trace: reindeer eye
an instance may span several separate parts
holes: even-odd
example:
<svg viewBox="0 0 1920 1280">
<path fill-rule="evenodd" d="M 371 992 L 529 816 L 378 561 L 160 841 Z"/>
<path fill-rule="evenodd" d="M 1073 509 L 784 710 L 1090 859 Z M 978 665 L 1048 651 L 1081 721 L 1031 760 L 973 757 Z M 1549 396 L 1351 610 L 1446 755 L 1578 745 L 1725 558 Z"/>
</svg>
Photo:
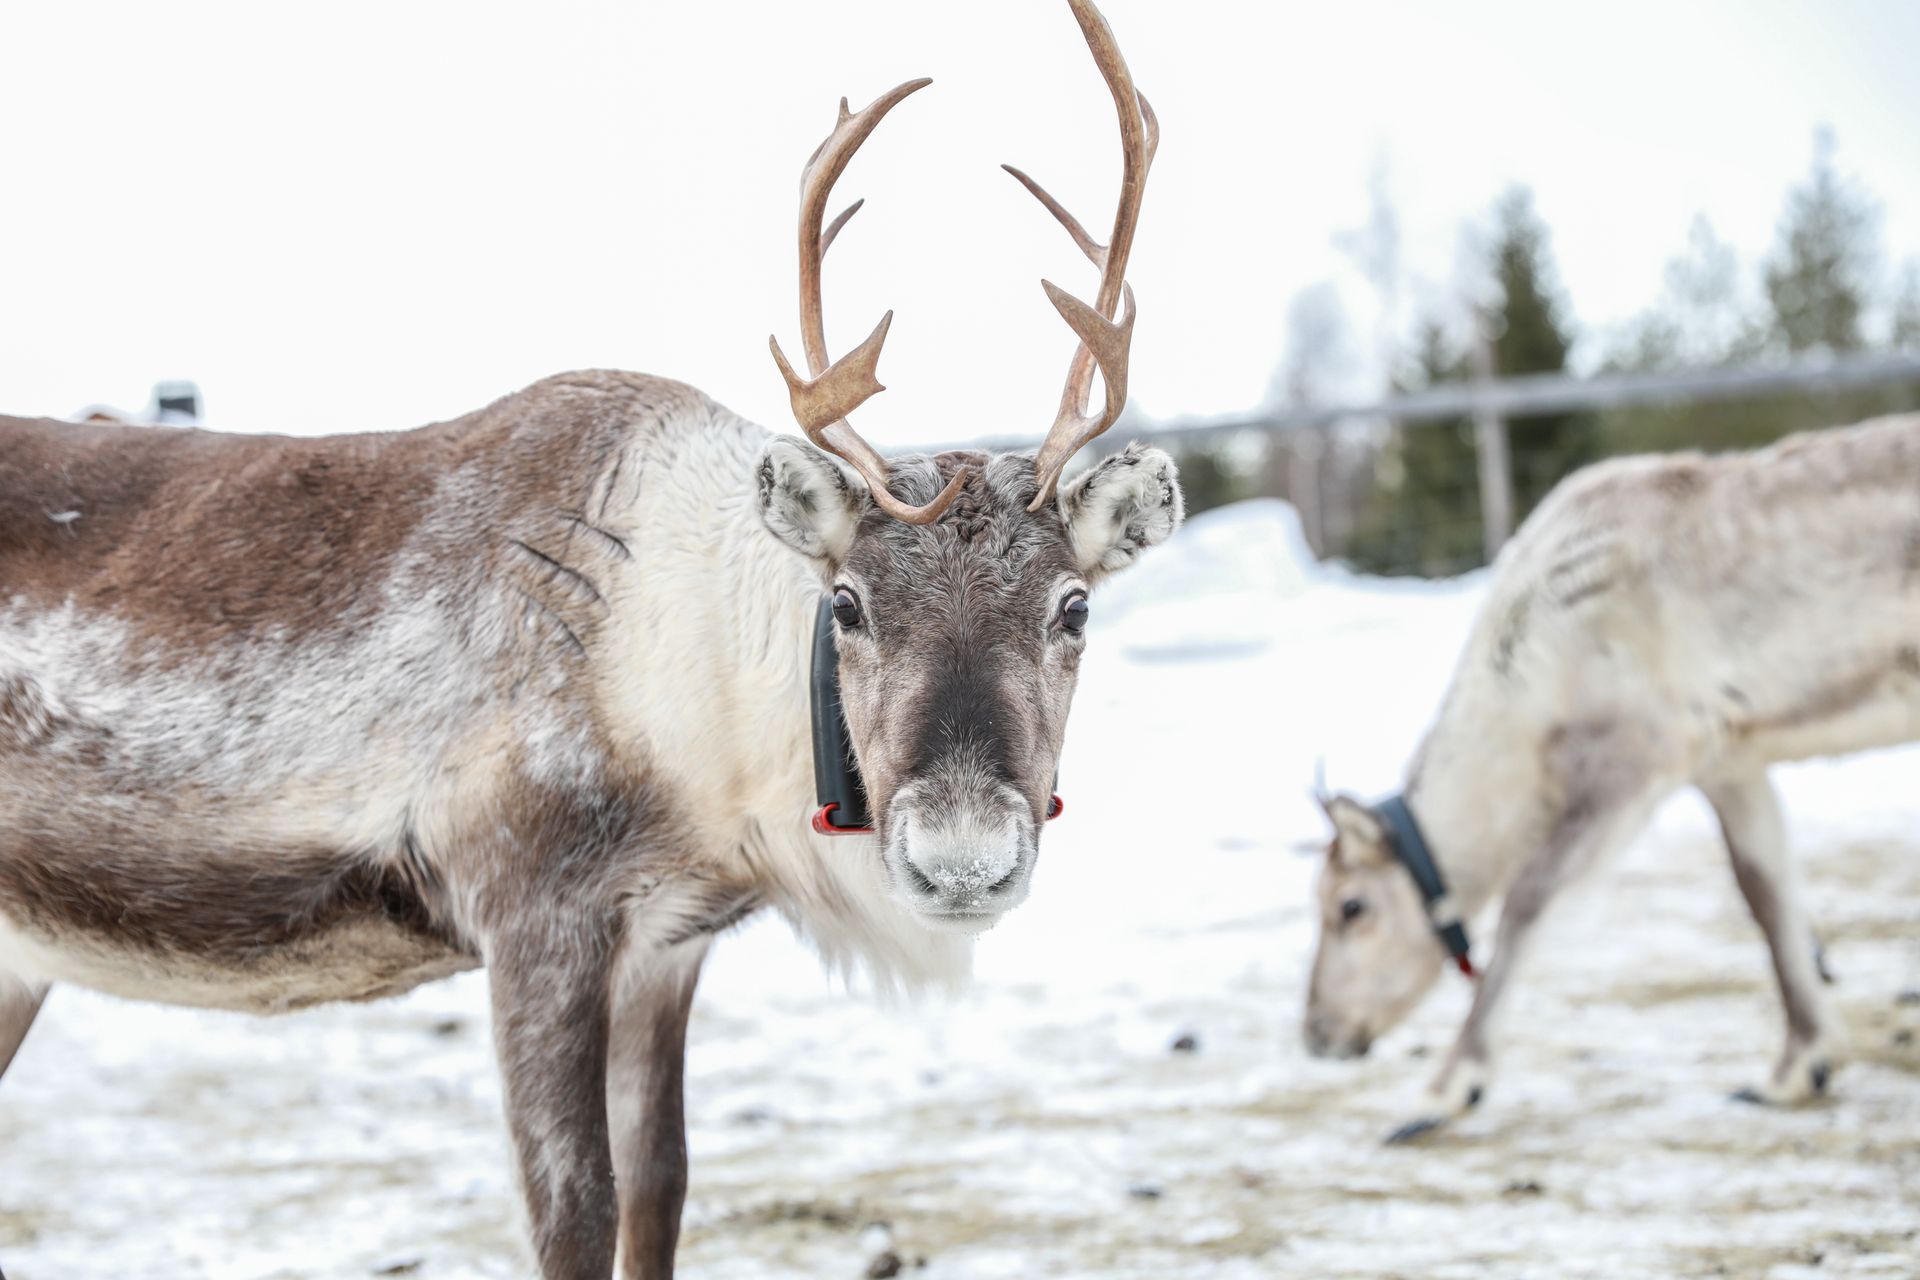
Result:
<svg viewBox="0 0 1920 1280">
<path fill-rule="evenodd" d="M 1090 609 L 1086 597 L 1081 594 L 1075 594 L 1068 599 L 1062 609 L 1061 624 L 1067 631 L 1078 634 L 1084 631 L 1090 615 Z"/>
<path fill-rule="evenodd" d="M 845 588 L 837 588 L 832 598 L 832 610 L 841 627 L 851 629 L 861 625 L 862 617 L 859 602 L 852 592 Z"/>
<path fill-rule="evenodd" d="M 1343 922 L 1350 922 L 1364 914 L 1366 907 L 1364 900 L 1357 898 L 1348 898 L 1340 904 L 1341 917 Z"/>
</svg>

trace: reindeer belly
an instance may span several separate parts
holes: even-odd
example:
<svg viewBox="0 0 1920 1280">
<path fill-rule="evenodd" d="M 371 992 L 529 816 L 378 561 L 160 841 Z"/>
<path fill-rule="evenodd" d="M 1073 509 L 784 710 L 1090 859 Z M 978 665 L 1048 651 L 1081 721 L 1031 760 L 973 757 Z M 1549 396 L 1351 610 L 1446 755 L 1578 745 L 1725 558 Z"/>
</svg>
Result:
<svg viewBox="0 0 1920 1280">
<path fill-rule="evenodd" d="M 285 1012 L 327 1002 L 371 1000 L 401 994 L 419 985 L 479 966 L 477 956 L 444 947 L 425 945 L 416 939 L 375 924 L 342 926 L 243 966 L 186 955 L 160 956 L 127 948 L 112 939 L 80 935 L 50 936 L 0 916 L 0 968 L 40 981 L 69 983 L 127 998 L 255 1013 Z"/>
<path fill-rule="evenodd" d="M 185 857 L 152 851 L 76 854 L 0 832 L 0 969 L 31 979 L 71 983 L 130 998 L 252 1012 L 280 1012 L 323 1002 L 382 998 L 478 965 L 478 956 L 435 920 L 404 877 L 357 859 L 308 855 Z"/>
<path fill-rule="evenodd" d="M 1817 683 L 1787 702 L 1732 720 L 1732 753 L 1765 763 L 1843 755 L 1920 740 L 1920 658 L 1904 648 L 1889 664 L 1872 666 L 1857 676 Z"/>
</svg>

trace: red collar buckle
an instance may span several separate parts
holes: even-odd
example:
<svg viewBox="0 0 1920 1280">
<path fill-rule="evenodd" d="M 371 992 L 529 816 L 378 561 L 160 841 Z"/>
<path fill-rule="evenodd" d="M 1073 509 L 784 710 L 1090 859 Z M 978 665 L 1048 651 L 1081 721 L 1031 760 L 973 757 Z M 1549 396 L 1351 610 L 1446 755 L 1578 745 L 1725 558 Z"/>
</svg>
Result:
<svg viewBox="0 0 1920 1280">
<path fill-rule="evenodd" d="M 822 835 L 835 835 L 840 836 L 873 834 L 872 826 L 840 826 L 834 822 L 833 815 L 841 807 L 836 803 L 828 803 L 815 810 L 810 823 L 814 831 Z"/>
</svg>

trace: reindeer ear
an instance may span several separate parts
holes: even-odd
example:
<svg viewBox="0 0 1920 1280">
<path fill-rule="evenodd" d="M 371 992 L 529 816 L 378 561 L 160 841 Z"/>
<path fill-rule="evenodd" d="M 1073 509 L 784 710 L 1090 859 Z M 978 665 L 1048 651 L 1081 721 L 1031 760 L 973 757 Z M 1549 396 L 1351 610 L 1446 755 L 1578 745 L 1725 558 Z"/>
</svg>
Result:
<svg viewBox="0 0 1920 1280">
<path fill-rule="evenodd" d="M 841 461 L 805 442 L 786 436 L 775 436 L 763 450 L 757 470 L 759 507 L 764 523 L 776 537 L 801 554 L 836 567 L 848 553 L 858 522 L 871 500 L 863 480 Z"/>
<path fill-rule="evenodd" d="M 1322 805 L 1335 830 L 1335 838 L 1329 854 L 1333 859 L 1351 865 L 1364 865 L 1384 860 L 1387 855 L 1387 833 L 1377 816 L 1366 806 L 1346 795 L 1336 795 L 1322 800 Z"/>
<path fill-rule="evenodd" d="M 1103 459 L 1062 489 L 1059 501 L 1081 569 L 1092 581 L 1130 565 L 1144 548 L 1162 542 L 1178 528 L 1184 517 L 1184 503 L 1173 459 L 1162 450 L 1131 444 L 1122 452 Z"/>
</svg>

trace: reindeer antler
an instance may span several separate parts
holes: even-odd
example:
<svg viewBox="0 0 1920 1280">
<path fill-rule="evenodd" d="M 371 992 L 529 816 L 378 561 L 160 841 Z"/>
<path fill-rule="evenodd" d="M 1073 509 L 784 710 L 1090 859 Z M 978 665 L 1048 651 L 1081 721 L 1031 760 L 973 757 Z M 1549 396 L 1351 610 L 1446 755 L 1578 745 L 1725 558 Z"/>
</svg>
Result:
<svg viewBox="0 0 1920 1280">
<path fill-rule="evenodd" d="M 857 113 L 849 113 L 847 99 L 841 99 L 835 128 L 808 160 L 802 174 L 799 237 L 801 325 L 810 377 L 801 378 L 786 359 L 775 338 L 769 338 L 773 356 L 787 384 L 796 420 L 812 442 L 852 464 L 866 480 L 875 503 L 895 518 L 915 524 L 935 522 L 957 497 L 968 475 L 963 467 L 941 493 L 926 506 L 914 507 L 900 501 L 888 489 L 889 470 L 883 457 L 852 428 L 847 415 L 884 388 L 877 378 L 877 362 L 893 316 L 888 310 L 868 338 L 837 361 L 830 363 L 824 332 L 822 277 L 823 257 L 838 233 L 864 202 L 856 201 L 822 231 L 825 207 L 834 184 L 858 149 L 893 106 L 932 82 L 924 78 L 900 84 Z"/>
<path fill-rule="evenodd" d="M 1114 98 L 1118 112 L 1123 151 L 1123 173 L 1118 209 L 1108 245 L 1100 246 L 1059 202 L 1017 167 L 1003 166 L 1059 220 L 1079 247 L 1102 272 L 1095 305 L 1090 306 L 1046 280 L 1041 281 L 1047 296 L 1080 340 L 1070 365 L 1059 410 L 1034 463 L 1039 488 L 1028 510 L 1037 512 L 1052 495 L 1064 466 L 1080 448 L 1114 424 L 1126 402 L 1129 349 L 1135 310 L 1133 294 L 1124 277 L 1138 220 L 1145 181 L 1158 143 L 1159 127 L 1150 105 L 1135 87 L 1111 29 L 1090 0 L 1068 0 L 1095 60 Z M 1099 416 L 1088 414 L 1093 370 L 1097 365 L 1102 377 L 1105 399 Z M 1123 302 L 1125 307 L 1117 322 L 1112 318 Z"/>
</svg>

